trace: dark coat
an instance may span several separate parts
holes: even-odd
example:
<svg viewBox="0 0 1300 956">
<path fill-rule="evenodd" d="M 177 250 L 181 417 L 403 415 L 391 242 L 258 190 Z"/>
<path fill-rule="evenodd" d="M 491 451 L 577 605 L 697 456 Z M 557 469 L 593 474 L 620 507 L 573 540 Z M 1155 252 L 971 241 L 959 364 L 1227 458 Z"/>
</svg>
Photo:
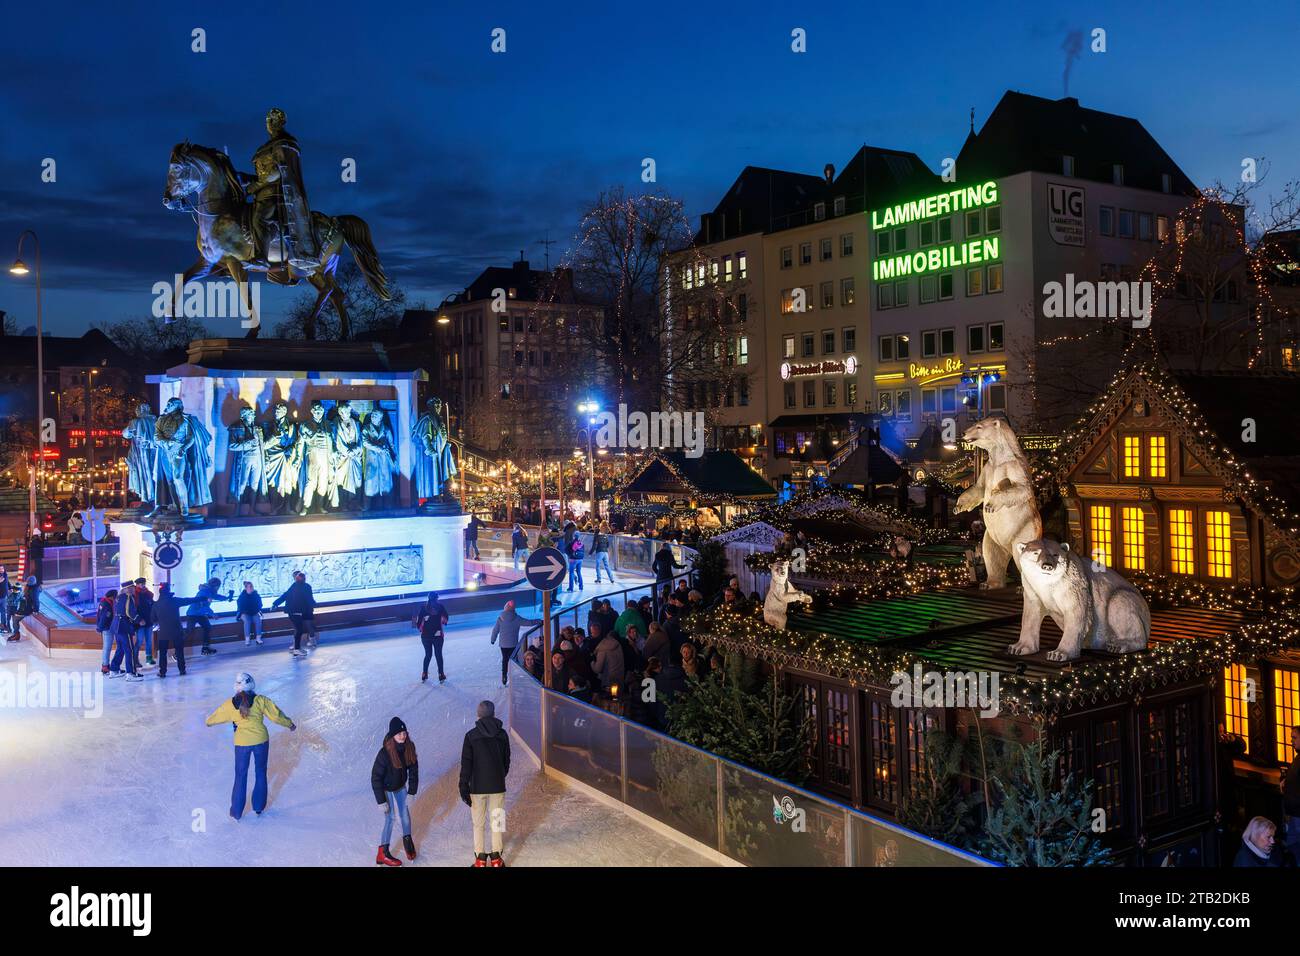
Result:
<svg viewBox="0 0 1300 956">
<path fill-rule="evenodd" d="M 405 761 L 405 748 L 398 745 L 390 737 L 386 737 L 383 745 L 379 750 L 372 767 L 371 785 L 378 804 L 386 803 L 386 793 L 398 791 L 405 785 L 409 796 L 414 796 L 418 789 L 418 759 L 408 765 Z M 402 766 L 395 766 L 393 758 L 395 754 Z"/>
<path fill-rule="evenodd" d="M 246 591 L 240 591 L 237 597 L 237 615 L 243 615 L 247 614 L 254 615 L 261 612 L 264 606 L 260 593 L 255 590 L 250 593 Z"/>
<path fill-rule="evenodd" d="M 1280 844 L 1275 844 L 1273 850 L 1267 859 L 1261 858 L 1242 842 L 1232 866 L 1246 868 L 1271 868 L 1284 866 Z"/>
<path fill-rule="evenodd" d="M 97 632 L 103 633 L 109 631 L 112 626 L 115 614 L 114 602 L 106 597 L 100 599 L 97 609 L 96 626 Z"/>
<path fill-rule="evenodd" d="M 510 747 L 507 734 L 500 720 L 495 717 L 479 719 L 473 728 L 466 733 L 463 743 L 459 784 L 459 791 L 463 800 L 468 802 L 471 794 L 505 793 L 506 787 L 505 780 L 510 768 Z"/>
<path fill-rule="evenodd" d="M 283 603 L 287 614 L 300 614 L 306 616 L 312 616 L 315 603 L 311 585 L 306 582 L 295 581 L 273 604 L 273 609 Z"/>
<path fill-rule="evenodd" d="M 183 629 L 180 608 L 190 603 L 192 599 L 180 600 L 170 593 L 160 593 L 154 602 L 151 614 L 153 623 L 158 627 L 157 637 L 159 641 L 168 641 L 180 644 L 183 640 Z"/>
<path fill-rule="evenodd" d="M 676 562 L 670 549 L 664 547 L 655 556 L 652 566 L 656 579 L 661 581 L 672 578 L 674 569 L 684 569 L 686 565 Z"/>
<path fill-rule="evenodd" d="M 512 533 L 512 549 L 515 551 L 528 548 L 528 538 L 526 533 L 521 530 Z"/>
</svg>

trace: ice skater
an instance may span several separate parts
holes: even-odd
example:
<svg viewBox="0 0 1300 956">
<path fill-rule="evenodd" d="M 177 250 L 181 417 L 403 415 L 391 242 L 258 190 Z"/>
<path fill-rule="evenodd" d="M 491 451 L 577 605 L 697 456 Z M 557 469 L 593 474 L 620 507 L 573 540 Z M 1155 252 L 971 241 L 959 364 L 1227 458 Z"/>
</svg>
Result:
<svg viewBox="0 0 1300 956">
<path fill-rule="evenodd" d="M 267 797 L 267 767 L 269 748 L 269 733 L 264 722 L 267 717 L 292 731 L 296 730 L 296 724 L 268 698 L 254 693 L 255 685 L 253 676 L 242 672 L 235 680 L 233 698 L 223 703 L 206 718 L 207 727 L 230 722 L 234 728 L 235 775 L 231 798 L 230 817 L 237 821 L 242 817 L 247 802 L 247 778 L 249 759 L 253 760 L 255 771 L 252 805 L 255 813 L 260 816 L 265 808 Z"/>
<path fill-rule="evenodd" d="M 233 591 L 223 596 L 219 591 L 221 582 L 219 578 L 213 577 L 205 584 L 199 586 L 195 596 L 184 603 L 188 604 L 186 619 L 186 639 L 190 636 L 196 628 L 202 630 L 202 640 L 201 655 L 217 654 L 217 650 L 211 647 L 211 618 L 215 615 L 211 605 L 213 600 L 234 601 Z"/>
<path fill-rule="evenodd" d="M 484 700 L 477 705 L 477 723 L 464 737 L 459 782 L 459 793 L 464 803 L 471 808 L 474 833 L 474 867 L 504 867 L 501 852 L 503 846 L 505 782 L 510 763 L 510 745 L 501 721 L 494 716 L 494 703 Z M 485 825 L 490 828 L 491 853 L 484 853 Z"/>
<path fill-rule="evenodd" d="M 316 629 L 314 623 L 314 613 L 315 601 L 311 585 L 307 583 L 305 572 L 295 571 L 293 575 L 294 580 L 287 590 L 272 603 L 272 610 L 285 603 L 285 610 L 294 628 L 294 641 L 290 653 L 296 657 L 307 656 L 301 647 L 304 631 L 309 634 L 308 647 L 315 647 Z"/>
<path fill-rule="evenodd" d="M 412 835 L 411 817 L 407 804 L 407 796 L 414 797 L 418 789 L 418 760 L 415 746 L 403 721 L 397 717 L 392 717 L 388 732 L 376 757 L 371 771 L 371 786 L 378 804 L 384 813 L 384 821 L 376 861 L 377 865 L 400 866 L 401 862 L 390 854 L 390 846 L 394 817 L 400 817 L 405 852 L 408 860 L 414 861 L 417 855 Z"/>
<path fill-rule="evenodd" d="M 263 600 L 251 581 L 243 581 L 243 589 L 237 597 L 237 614 L 243 626 L 244 640 L 244 646 L 249 646 L 251 641 L 255 636 L 258 647 L 263 645 L 263 624 L 262 620 Z"/>
<path fill-rule="evenodd" d="M 96 626 L 96 631 L 100 634 L 102 643 L 102 654 L 101 673 L 106 676 L 110 670 L 110 655 L 114 641 L 114 630 L 115 606 L 118 593 L 118 589 L 109 589 L 100 599 L 97 607 Z"/>
<path fill-rule="evenodd" d="M 438 669 L 439 683 L 447 681 L 444 668 L 443 651 L 445 627 L 449 620 L 449 616 L 444 606 L 440 603 L 437 592 L 430 592 L 426 601 L 417 615 L 414 624 L 420 635 L 424 650 L 421 682 L 427 681 L 430 658 L 435 656 Z"/>
<path fill-rule="evenodd" d="M 136 651 L 133 638 L 141 624 L 136 599 L 136 589 L 133 581 L 126 581 L 120 589 L 116 601 L 113 624 L 116 640 L 116 647 L 110 664 L 109 679 L 124 676 L 128 682 L 138 682 L 143 679 L 139 674 L 136 667 Z M 125 672 L 121 669 L 125 663 Z"/>
<path fill-rule="evenodd" d="M 490 637 L 490 643 L 496 644 L 500 640 L 502 686 L 506 686 L 508 682 L 508 664 L 520 641 L 520 629 L 522 625 L 538 623 L 521 617 L 517 614 L 514 600 L 508 600 L 493 626 Z"/>
</svg>

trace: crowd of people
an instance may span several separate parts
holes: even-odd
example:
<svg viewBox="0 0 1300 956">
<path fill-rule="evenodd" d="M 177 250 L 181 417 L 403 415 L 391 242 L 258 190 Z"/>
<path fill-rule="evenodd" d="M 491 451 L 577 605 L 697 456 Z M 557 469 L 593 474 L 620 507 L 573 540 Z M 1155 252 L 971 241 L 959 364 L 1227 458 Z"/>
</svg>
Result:
<svg viewBox="0 0 1300 956">
<path fill-rule="evenodd" d="M 215 615 L 214 602 L 235 602 L 235 614 L 242 627 L 245 646 L 263 646 L 265 604 L 252 581 L 244 581 L 237 598 L 234 592 L 220 593 L 221 579 L 213 578 L 198 587 L 193 597 L 179 598 L 168 583 L 161 584 L 156 595 L 142 576 L 107 591 L 97 602 L 95 625 L 102 647 L 101 672 L 110 678 L 124 678 L 129 682 L 143 681 L 143 670 L 157 666 L 157 678 L 166 678 L 170 655 L 180 676 L 187 674 L 186 645 L 198 632 L 201 656 L 217 654 L 212 644 L 212 620 Z M 290 587 L 271 604 L 271 611 L 283 604 L 294 634 L 290 655 L 304 657 L 304 635 L 310 648 L 316 645 L 315 598 L 303 572 L 297 571 Z"/>
<path fill-rule="evenodd" d="M 689 691 L 691 677 L 702 679 L 723 670 L 724 658 L 716 647 L 706 647 L 690 635 L 688 622 L 692 615 L 719 609 L 740 615 L 760 616 L 763 602 L 756 592 L 744 597 L 737 579 L 733 577 L 715 594 L 707 596 L 681 576 L 673 584 L 663 579 L 683 565 L 664 563 L 655 568 L 659 581 L 654 594 L 627 601 L 619 611 L 607 597 L 591 600 L 584 623 L 560 627 L 551 650 L 549 689 L 620 714 L 656 730 L 665 731 L 667 706 L 677 694 Z M 513 603 L 509 601 L 492 629 L 493 643 L 501 635 L 503 685 L 508 679 L 507 660 L 519 643 L 521 624 L 537 624 L 519 617 Z M 519 661 L 538 681 L 548 681 L 542 634 L 531 635 Z M 641 694 L 647 680 L 653 681 L 655 694 Z M 670 549 L 660 551 L 672 560 Z"/>
</svg>

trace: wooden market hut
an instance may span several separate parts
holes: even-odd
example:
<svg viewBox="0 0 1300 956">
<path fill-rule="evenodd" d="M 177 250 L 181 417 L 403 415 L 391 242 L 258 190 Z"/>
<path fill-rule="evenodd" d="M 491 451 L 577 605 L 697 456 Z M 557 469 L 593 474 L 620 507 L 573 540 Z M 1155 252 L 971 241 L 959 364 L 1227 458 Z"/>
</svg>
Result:
<svg viewBox="0 0 1300 956">
<path fill-rule="evenodd" d="M 1247 604 L 1289 599 L 1290 592 L 1300 581 L 1300 417 L 1293 412 L 1300 402 L 1300 375 L 1259 373 L 1196 374 L 1170 371 L 1148 362 L 1121 375 L 1065 437 L 1057 451 L 1057 481 L 1065 501 L 1072 544 L 1115 567 L 1127 577 L 1151 577 L 1162 588 L 1237 595 Z M 1231 770 L 1248 814 L 1267 813 L 1275 802 L 1277 769 L 1297 758 L 1289 744 L 1290 729 L 1300 723 L 1300 653 L 1293 649 L 1225 665 L 1215 703 L 1215 724 L 1240 741 Z"/>
<path fill-rule="evenodd" d="M 738 512 L 751 506 L 776 500 L 776 492 L 766 480 L 732 451 L 712 450 L 693 458 L 682 452 L 653 452 L 619 493 L 619 503 L 658 505 L 677 512 L 688 513 L 704 507 L 715 508 L 723 524 Z"/>
</svg>

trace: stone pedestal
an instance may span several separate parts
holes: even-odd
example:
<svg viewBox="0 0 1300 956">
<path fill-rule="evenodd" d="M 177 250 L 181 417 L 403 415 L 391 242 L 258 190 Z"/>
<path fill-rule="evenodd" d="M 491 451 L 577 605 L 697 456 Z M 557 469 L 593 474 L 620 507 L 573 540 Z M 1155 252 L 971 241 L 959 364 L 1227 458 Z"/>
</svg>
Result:
<svg viewBox="0 0 1300 956">
<path fill-rule="evenodd" d="M 143 576 L 154 586 L 170 578 L 173 592 L 182 598 L 194 595 L 199 585 L 214 577 L 220 578 L 222 591 L 241 591 L 243 581 L 252 580 L 267 606 L 291 584 L 293 571 L 303 570 L 318 602 L 357 600 L 458 589 L 463 586 L 463 534 L 468 515 L 406 513 L 377 516 L 328 515 L 315 518 L 267 517 L 217 520 L 181 531 L 179 541 L 184 553 L 183 564 L 169 572 L 153 567 L 154 538 L 149 525 L 137 522 L 118 522 L 113 527 L 121 542 L 120 564 L 122 580 Z M 234 604 L 215 604 L 217 612 L 233 610 Z"/>
</svg>

